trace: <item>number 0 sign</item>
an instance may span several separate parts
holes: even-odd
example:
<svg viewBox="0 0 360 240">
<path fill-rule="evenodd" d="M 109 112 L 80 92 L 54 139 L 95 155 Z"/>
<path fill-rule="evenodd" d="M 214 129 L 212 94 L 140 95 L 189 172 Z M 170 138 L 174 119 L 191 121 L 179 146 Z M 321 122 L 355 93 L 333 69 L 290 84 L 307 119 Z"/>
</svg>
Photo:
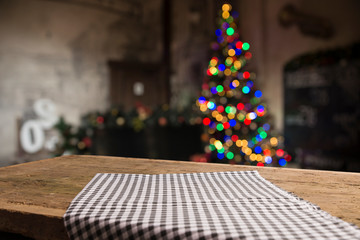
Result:
<svg viewBox="0 0 360 240">
<path fill-rule="evenodd" d="M 44 131 L 49 129 L 58 121 L 58 117 L 56 114 L 56 108 L 54 104 L 51 100 L 45 99 L 38 99 L 34 104 L 34 110 L 36 114 L 39 118 L 38 119 L 30 120 L 24 123 L 21 128 L 20 135 L 20 142 L 23 149 L 28 153 L 34 153 L 40 150 L 44 145 L 45 139 L 45 135 Z"/>
</svg>

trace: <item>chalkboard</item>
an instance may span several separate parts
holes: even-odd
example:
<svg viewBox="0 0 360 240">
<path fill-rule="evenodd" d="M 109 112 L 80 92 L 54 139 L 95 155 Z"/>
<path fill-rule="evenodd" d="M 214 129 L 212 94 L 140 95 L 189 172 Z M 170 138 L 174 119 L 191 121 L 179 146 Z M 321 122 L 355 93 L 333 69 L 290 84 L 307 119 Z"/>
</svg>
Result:
<svg viewBox="0 0 360 240">
<path fill-rule="evenodd" d="M 360 106 L 359 95 L 360 70 L 359 45 L 356 44 L 347 48 L 339 49 L 302 56 L 291 61 L 285 68 L 284 76 L 285 106 L 285 136 L 287 149 L 294 153 L 297 159 L 304 168 L 327 169 L 331 170 L 360 171 L 359 142 L 359 114 Z"/>
</svg>

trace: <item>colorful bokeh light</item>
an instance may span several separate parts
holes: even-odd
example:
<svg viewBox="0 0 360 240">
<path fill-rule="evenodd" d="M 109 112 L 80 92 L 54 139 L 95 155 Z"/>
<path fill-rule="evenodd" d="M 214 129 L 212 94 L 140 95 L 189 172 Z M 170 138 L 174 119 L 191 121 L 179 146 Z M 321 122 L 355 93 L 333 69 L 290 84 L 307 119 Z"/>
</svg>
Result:
<svg viewBox="0 0 360 240">
<path fill-rule="evenodd" d="M 264 123 L 267 119 L 268 114 L 265 103 L 261 103 L 262 91 L 256 89 L 256 74 L 251 72 L 239 70 L 245 68 L 246 64 L 252 57 L 249 43 L 240 41 L 239 36 L 234 18 L 239 14 L 231 10 L 231 4 L 223 4 L 222 11 L 219 16 L 219 25 L 215 32 L 217 42 L 211 43 L 211 48 L 216 52 L 210 60 L 204 81 L 201 87 L 202 96 L 197 99 L 196 104 L 206 116 L 202 120 L 203 127 L 208 130 L 207 137 L 201 138 L 205 141 L 209 141 L 208 145 L 205 149 L 206 153 L 213 152 L 212 157 L 217 157 L 221 162 L 240 163 L 247 162 L 252 165 L 263 166 L 266 164 L 272 164 L 284 166 L 291 160 L 291 156 L 287 152 L 283 150 L 282 138 L 273 137 L 268 123 Z"/>
</svg>

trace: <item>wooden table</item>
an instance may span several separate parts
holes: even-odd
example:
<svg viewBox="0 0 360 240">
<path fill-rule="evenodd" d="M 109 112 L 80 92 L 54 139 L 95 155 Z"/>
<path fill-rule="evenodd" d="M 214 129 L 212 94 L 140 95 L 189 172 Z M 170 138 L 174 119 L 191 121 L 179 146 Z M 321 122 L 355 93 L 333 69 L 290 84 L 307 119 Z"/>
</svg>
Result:
<svg viewBox="0 0 360 240">
<path fill-rule="evenodd" d="M 231 171 L 258 170 L 263 177 L 282 188 L 299 196 L 319 206 L 324 210 L 337 217 L 360 226 L 360 173 L 337 172 L 280 168 L 242 166 L 234 165 L 200 163 L 176 161 L 93 156 L 64 156 L 55 158 L 0 168 L 0 231 L 16 233 L 37 239 L 67 239 L 62 217 L 71 201 L 92 178 L 97 173 L 131 173 L 150 174 Z"/>
</svg>

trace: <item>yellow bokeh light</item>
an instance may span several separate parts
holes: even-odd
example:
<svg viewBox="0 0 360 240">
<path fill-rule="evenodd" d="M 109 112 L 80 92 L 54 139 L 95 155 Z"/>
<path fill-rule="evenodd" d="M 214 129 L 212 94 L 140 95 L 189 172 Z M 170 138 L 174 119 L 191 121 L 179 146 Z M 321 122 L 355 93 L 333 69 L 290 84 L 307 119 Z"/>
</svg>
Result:
<svg viewBox="0 0 360 240">
<path fill-rule="evenodd" d="M 118 125 L 122 126 L 125 122 L 125 118 L 121 117 L 118 117 L 116 120 L 117 125 Z"/>
<path fill-rule="evenodd" d="M 216 115 L 216 120 L 220 122 L 221 120 L 222 122 L 223 116 L 221 114 L 217 114 L 219 115 Z"/>
<path fill-rule="evenodd" d="M 228 69 L 225 69 L 224 73 L 226 76 L 230 76 L 231 74 L 231 70 L 227 68 Z"/>
<path fill-rule="evenodd" d="M 242 141 L 241 140 L 237 140 L 236 142 L 236 146 L 241 147 L 242 145 Z"/>
<path fill-rule="evenodd" d="M 213 117 L 216 118 L 216 116 L 220 113 L 217 111 L 213 111 L 212 114 Z"/>
<path fill-rule="evenodd" d="M 214 144 L 217 149 L 221 149 L 223 146 L 223 144 L 218 140 L 217 139 L 214 143 Z"/>
<path fill-rule="evenodd" d="M 277 146 L 278 145 L 278 141 L 277 138 L 273 137 L 270 139 L 271 146 L 272 145 L 273 146 Z"/>
<path fill-rule="evenodd" d="M 233 58 L 231 57 L 227 57 L 225 61 L 225 62 L 227 65 L 231 65 L 233 62 Z"/>
<path fill-rule="evenodd" d="M 210 70 L 211 74 L 213 74 L 213 75 L 217 72 L 217 68 L 215 67 L 211 67 Z"/>
<path fill-rule="evenodd" d="M 210 62 L 210 66 L 215 67 L 217 65 L 218 61 L 214 59 L 213 58 Z"/>
<path fill-rule="evenodd" d="M 233 82 L 232 82 L 235 87 L 238 87 L 240 83 L 236 78 Z"/>
<path fill-rule="evenodd" d="M 260 162 L 264 162 L 264 158 L 261 154 L 257 154 L 256 159 L 256 160 Z"/>
<path fill-rule="evenodd" d="M 226 19 L 230 17 L 230 13 L 228 11 L 224 11 L 222 14 L 222 16 L 225 20 Z"/>
<path fill-rule="evenodd" d="M 235 114 L 231 113 L 229 113 L 228 116 L 229 119 L 234 119 L 235 118 Z"/>
<path fill-rule="evenodd" d="M 232 7 L 230 6 L 232 5 L 225 3 L 227 4 L 223 4 L 222 6 L 222 10 L 225 11 L 230 11 Z"/>
<path fill-rule="evenodd" d="M 251 148 L 247 148 L 245 152 L 246 155 L 248 155 L 252 154 L 252 149 Z"/>
<path fill-rule="evenodd" d="M 208 109 L 207 108 L 206 105 L 201 105 L 200 108 L 201 111 L 204 112 Z"/>
<path fill-rule="evenodd" d="M 234 62 L 234 67 L 238 69 L 242 68 L 241 67 L 241 62 L 237 60 L 237 61 Z"/>
<path fill-rule="evenodd" d="M 256 154 L 253 153 L 249 156 L 251 161 L 255 161 L 257 158 Z"/>
<path fill-rule="evenodd" d="M 246 140 L 242 140 L 242 146 L 248 146 L 248 141 Z"/>
<path fill-rule="evenodd" d="M 235 50 L 233 49 L 229 49 L 228 54 L 230 56 L 234 56 L 235 54 Z"/>
</svg>

